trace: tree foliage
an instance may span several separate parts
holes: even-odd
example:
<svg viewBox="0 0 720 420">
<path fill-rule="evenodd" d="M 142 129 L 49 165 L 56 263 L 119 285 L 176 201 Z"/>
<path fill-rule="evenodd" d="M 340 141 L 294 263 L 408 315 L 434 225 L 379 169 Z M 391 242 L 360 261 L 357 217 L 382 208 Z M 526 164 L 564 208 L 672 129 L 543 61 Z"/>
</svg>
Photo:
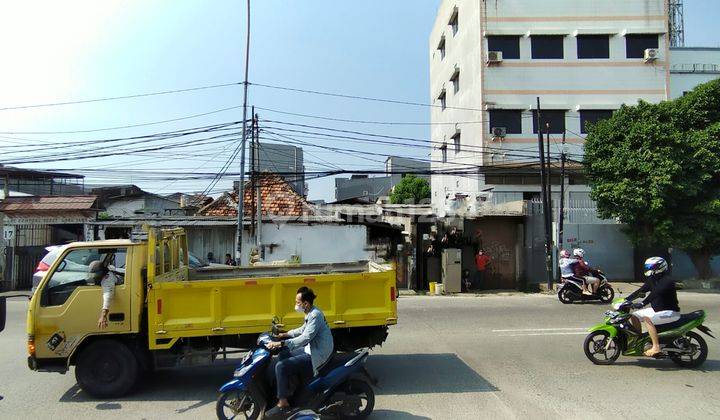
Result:
<svg viewBox="0 0 720 420">
<path fill-rule="evenodd" d="M 720 78 L 699 86 L 681 98 L 654 104 L 641 101 L 635 106 L 623 106 L 608 119 L 591 126 L 586 140 L 584 163 L 592 189 L 591 196 L 597 203 L 600 217 L 613 217 L 627 225 L 630 238 L 636 245 L 679 248 L 689 253 L 701 279 L 711 276 L 709 259 L 720 250 Z"/>
<path fill-rule="evenodd" d="M 422 200 L 429 199 L 431 194 L 430 186 L 427 180 L 411 175 L 407 175 L 394 187 L 390 197 L 391 204 L 418 203 Z"/>
</svg>

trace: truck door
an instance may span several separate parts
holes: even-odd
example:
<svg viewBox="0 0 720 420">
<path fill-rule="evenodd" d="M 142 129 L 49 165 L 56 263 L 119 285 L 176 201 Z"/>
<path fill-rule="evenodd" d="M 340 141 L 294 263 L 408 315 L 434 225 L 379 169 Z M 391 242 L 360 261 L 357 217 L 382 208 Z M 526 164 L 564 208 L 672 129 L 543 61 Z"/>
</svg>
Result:
<svg viewBox="0 0 720 420">
<path fill-rule="evenodd" d="M 36 357 L 39 359 L 68 357 L 85 336 L 97 333 L 107 334 L 129 332 L 131 327 L 131 302 L 130 283 L 125 280 L 125 263 L 128 247 L 82 247 L 68 249 L 60 256 L 42 282 L 39 291 L 39 301 L 36 305 L 35 328 Z M 113 299 L 109 312 L 107 328 L 101 330 L 98 326 L 103 300 L 101 287 L 89 271 L 90 263 L 99 260 L 116 275 L 116 285 Z"/>
</svg>

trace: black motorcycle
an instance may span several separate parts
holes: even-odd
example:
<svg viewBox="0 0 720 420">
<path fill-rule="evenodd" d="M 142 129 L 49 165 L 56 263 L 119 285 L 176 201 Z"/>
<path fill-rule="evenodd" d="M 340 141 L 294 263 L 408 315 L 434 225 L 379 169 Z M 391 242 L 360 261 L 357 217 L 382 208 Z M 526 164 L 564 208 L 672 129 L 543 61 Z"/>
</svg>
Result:
<svg viewBox="0 0 720 420">
<path fill-rule="evenodd" d="M 615 294 L 614 290 L 608 281 L 604 273 L 599 270 L 593 270 L 592 275 L 600 279 L 595 293 L 591 294 L 583 294 L 582 287 L 583 279 L 573 277 L 567 278 L 563 278 L 557 293 L 559 301 L 566 305 L 578 301 L 599 301 L 603 303 L 609 303 L 613 301 Z"/>
</svg>

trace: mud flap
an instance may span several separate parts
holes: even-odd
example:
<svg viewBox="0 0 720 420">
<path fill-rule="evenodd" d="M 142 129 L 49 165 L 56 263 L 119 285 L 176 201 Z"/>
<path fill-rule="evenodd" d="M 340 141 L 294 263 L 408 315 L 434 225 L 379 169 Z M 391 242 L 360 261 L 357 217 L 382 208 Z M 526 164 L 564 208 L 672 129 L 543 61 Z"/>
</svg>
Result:
<svg viewBox="0 0 720 420">
<path fill-rule="evenodd" d="M 701 325 L 697 327 L 697 329 L 709 336 L 713 338 L 715 338 L 712 334 L 710 329 L 707 327 L 703 325 Z"/>
</svg>

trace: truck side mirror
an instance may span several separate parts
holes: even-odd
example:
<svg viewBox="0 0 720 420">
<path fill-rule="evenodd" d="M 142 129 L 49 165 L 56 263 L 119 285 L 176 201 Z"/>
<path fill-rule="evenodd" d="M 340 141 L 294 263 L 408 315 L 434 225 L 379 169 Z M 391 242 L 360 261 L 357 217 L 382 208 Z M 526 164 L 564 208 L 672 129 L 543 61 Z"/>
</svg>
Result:
<svg viewBox="0 0 720 420">
<path fill-rule="evenodd" d="M 6 297 L 0 297 L 0 332 L 2 332 L 3 331 L 5 327 L 6 321 L 7 308 Z"/>
</svg>

